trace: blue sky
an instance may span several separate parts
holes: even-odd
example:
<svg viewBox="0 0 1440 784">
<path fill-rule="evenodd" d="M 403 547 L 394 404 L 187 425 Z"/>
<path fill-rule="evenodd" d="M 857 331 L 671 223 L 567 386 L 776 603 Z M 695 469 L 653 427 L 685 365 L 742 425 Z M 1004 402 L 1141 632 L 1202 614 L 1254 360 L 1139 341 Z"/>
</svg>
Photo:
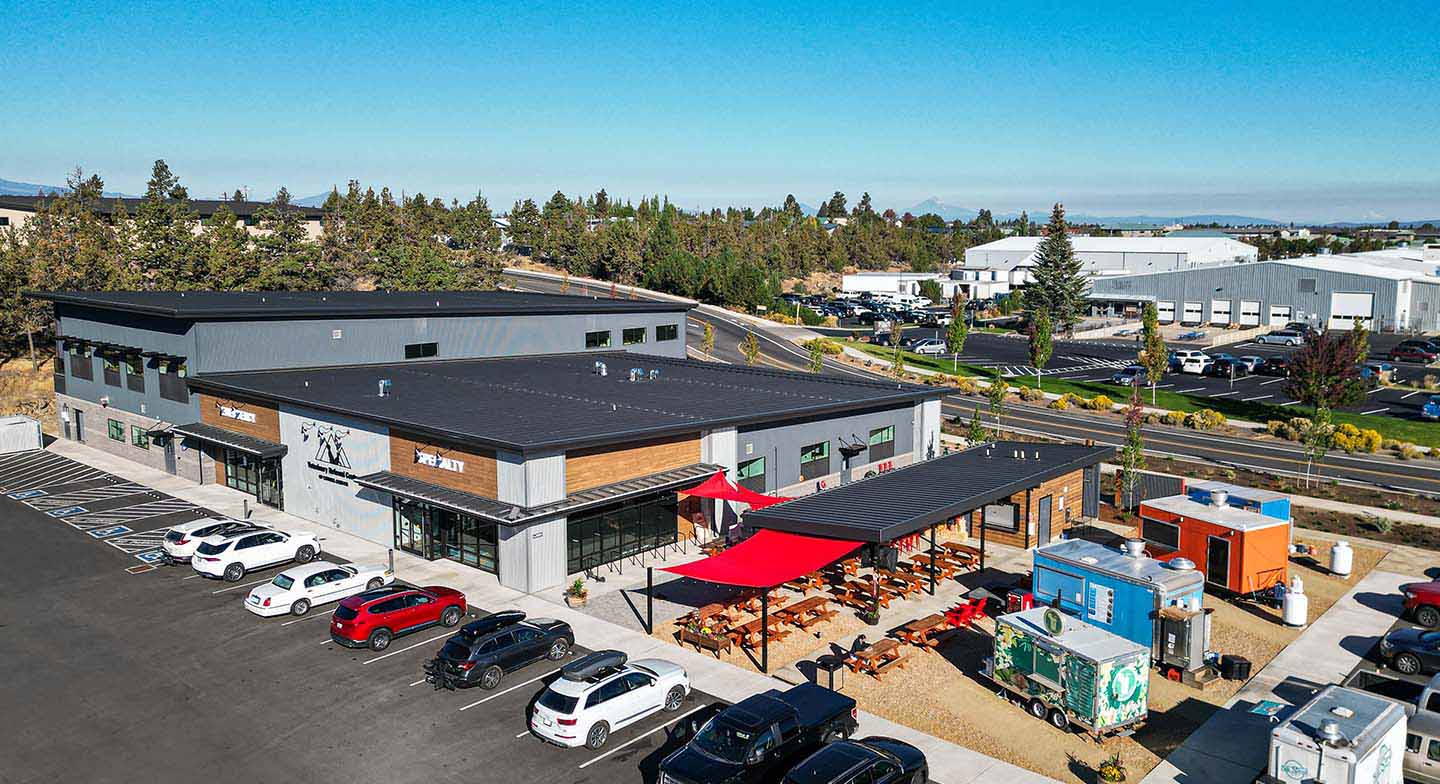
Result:
<svg viewBox="0 0 1440 784">
<path fill-rule="evenodd" d="M 1088 214 L 1234 212 L 1283 219 L 1440 218 L 1440 49 L 1440 3 L 1354 4 L 1238 2 L 1136 5 L 920 3 L 631 4 L 627 3 L 283 3 L 258 0 L 247 4 L 31 2 L 0 29 L 0 178 L 55 183 L 77 164 L 102 174 L 113 190 L 140 191 L 154 158 L 165 158 L 198 197 L 244 186 L 263 196 L 283 184 L 301 196 L 353 179 L 449 198 L 482 190 L 497 204 L 553 192 L 670 193 L 680 204 L 777 203 L 790 191 L 811 204 L 838 188 L 856 198 L 867 189 L 879 205 L 905 208 L 931 195 L 960 206 L 1034 210 L 1058 199 Z"/>
</svg>

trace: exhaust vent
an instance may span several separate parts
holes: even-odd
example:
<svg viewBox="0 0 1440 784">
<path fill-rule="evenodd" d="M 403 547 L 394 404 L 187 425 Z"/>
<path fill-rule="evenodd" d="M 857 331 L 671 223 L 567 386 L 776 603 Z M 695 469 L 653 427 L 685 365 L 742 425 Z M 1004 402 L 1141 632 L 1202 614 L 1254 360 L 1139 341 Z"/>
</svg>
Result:
<svg viewBox="0 0 1440 784">
<path fill-rule="evenodd" d="M 604 377 L 608 375 L 608 368 L 605 362 L 597 360 L 594 364 L 594 374 Z"/>
<path fill-rule="evenodd" d="M 390 395 L 390 390 L 393 382 L 389 379 L 380 379 L 378 382 L 378 397 L 386 397 Z"/>
</svg>

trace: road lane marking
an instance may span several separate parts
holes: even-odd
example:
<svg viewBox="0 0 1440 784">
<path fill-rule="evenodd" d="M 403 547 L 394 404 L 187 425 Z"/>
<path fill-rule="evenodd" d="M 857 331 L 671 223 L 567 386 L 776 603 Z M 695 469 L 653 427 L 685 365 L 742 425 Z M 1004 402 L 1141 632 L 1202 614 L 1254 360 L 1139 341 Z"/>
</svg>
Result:
<svg viewBox="0 0 1440 784">
<path fill-rule="evenodd" d="M 672 721 L 663 722 L 658 726 L 586 762 L 579 765 L 579 769 L 583 769 L 610 756 L 611 755 L 632 744 L 659 731 L 675 725 L 690 715 L 708 706 L 702 704 L 677 717 Z"/>
<path fill-rule="evenodd" d="M 381 660 L 433 642 L 453 635 L 455 633 L 448 631 L 439 635 L 397 650 L 363 661 L 362 664 L 367 664 Z"/>
<path fill-rule="evenodd" d="M 494 693 L 479 700 L 459 708 L 460 711 L 464 711 L 504 695 L 510 692 L 534 683 L 561 671 L 558 668 L 549 672 L 513 686 L 502 691 Z"/>
<path fill-rule="evenodd" d="M 1263 386 L 1280 382 L 1285 380 L 1283 377 L 1281 378 L 1277 378 L 1267 381 L 1262 382 L 1258 385 Z"/>
</svg>

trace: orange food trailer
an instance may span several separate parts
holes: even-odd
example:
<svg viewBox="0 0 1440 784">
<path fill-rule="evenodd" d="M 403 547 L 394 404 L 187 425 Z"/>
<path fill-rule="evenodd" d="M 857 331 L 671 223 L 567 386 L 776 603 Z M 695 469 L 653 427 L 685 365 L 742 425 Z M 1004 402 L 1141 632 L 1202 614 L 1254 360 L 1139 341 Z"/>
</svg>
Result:
<svg viewBox="0 0 1440 784">
<path fill-rule="evenodd" d="M 1207 584 L 1240 594 L 1249 594 L 1287 583 L 1291 532 L 1289 519 L 1271 516 L 1229 504 L 1224 493 L 1217 493 L 1206 502 L 1197 501 L 1187 494 L 1148 500 L 1140 505 L 1140 537 L 1144 539 L 1151 555 L 1161 560 L 1182 557 L 1191 560 L 1204 575 Z"/>
</svg>

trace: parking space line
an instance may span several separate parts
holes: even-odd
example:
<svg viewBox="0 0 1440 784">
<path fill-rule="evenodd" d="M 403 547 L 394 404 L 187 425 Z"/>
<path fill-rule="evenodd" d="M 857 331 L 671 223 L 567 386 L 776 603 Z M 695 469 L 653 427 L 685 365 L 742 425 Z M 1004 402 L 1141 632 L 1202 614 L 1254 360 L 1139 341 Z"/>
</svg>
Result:
<svg viewBox="0 0 1440 784">
<path fill-rule="evenodd" d="M 702 704 L 670 721 L 663 722 L 658 726 L 624 743 L 619 745 L 588 761 L 579 765 L 579 769 L 583 769 L 646 737 L 675 724 L 692 714 L 706 707 L 706 705 Z"/>
<path fill-rule="evenodd" d="M 544 674 L 518 684 L 499 692 L 494 693 L 477 701 L 461 707 L 459 710 L 464 711 L 504 695 L 510 692 L 534 683 L 550 676 L 556 673 L 560 672 L 560 667 Z"/>
<path fill-rule="evenodd" d="M 1263 386 L 1280 382 L 1285 380 L 1285 378 L 1281 377 L 1259 383 L 1261 384 L 1258 385 Z"/>
<path fill-rule="evenodd" d="M 1420 393 L 1423 390 L 1415 390 L 1404 395 L 1399 399 L 1403 400 Z"/>
<path fill-rule="evenodd" d="M 1369 390 L 1366 394 L 1374 394 L 1387 388 L 1383 386 L 1378 386 L 1373 389 Z"/>
<path fill-rule="evenodd" d="M 1382 408 L 1376 409 L 1374 410 L 1361 412 L 1362 415 L 1369 415 L 1373 414 L 1382 413 L 1390 410 L 1389 406 Z"/>
<path fill-rule="evenodd" d="M 201 577 L 202 575 L 198 574 L 193 574 L 182 578 L 182 580 L 186 580 L 195 579 Z"/>
<path fill-rule="evenodd" d="M 1279 404 L 1283 407 L 1286 406 L 1296 405 L 1301 401 L 1295 400 L 1287 402 Z"/>
<path fill-rule="evenodd" d="M 1177 390 L 1177 394 L 1187 394 L 1193 392 L 1202 391 L 1206 388 L 1204 386 L 1185 390 Z"/>
<path fill-rule="evenodd" d="M 223 593 L 241 588 L 262 584 L 270 581 L 274 577 L 270 577 L 248 583 L 228 587 L 212 591 L 212 595 Z"/>
<path fill-rule="evenodd" d="M 1208 395 L 1207 397 L 1212 398 L 1217 398 L 1235 394 L 1238 392 L 1235 390 L 1225 392 Z"/>
<path fill-rule="evenodd" d="M 1248 402 L 1265 399 L 1273 397 L 1273 395 L 1264 395 L 1260 396 L 1252 397 L 1242 399 L 1242 402 Z"/>
<path fill-rule="evenodd" d="M 426 682 L 426 679 L 423 678 L 415 682 L 408 684 L 411 688 L 415 686 Z"/>
<path fill-rule="evenodd" d="M 514 737 L 517 739 L 524 737 L 533 733 L 527 728 L 525 731 L 518 734 Z"/>
<path fill-rule="evenodd" d="M 1154 388 L 1158 389 L 1162 389 L 1169 388 L 1176 385 L 1172 383 L 1168 384 L 1158 385 Z"/>
<path fill-rule="evenodd" d="M 366 666 L 370 663 L 384 659 L 433 642 L 453 635 L 455 633 L 448 631 L 439 635 L 398 650 L 392 651 L 373 658 L 361 662 Z"/>
<path fill-rule="evenodd" d="M 329 616 L 327 616 L 323 613 L 319 613 L 312 616 L 299 618 L 287 621 L 280 624 L 282 627 L 291 625 L 297 623 L 319 619 L 324 619 L 329 620 Z"/>
</svg>

